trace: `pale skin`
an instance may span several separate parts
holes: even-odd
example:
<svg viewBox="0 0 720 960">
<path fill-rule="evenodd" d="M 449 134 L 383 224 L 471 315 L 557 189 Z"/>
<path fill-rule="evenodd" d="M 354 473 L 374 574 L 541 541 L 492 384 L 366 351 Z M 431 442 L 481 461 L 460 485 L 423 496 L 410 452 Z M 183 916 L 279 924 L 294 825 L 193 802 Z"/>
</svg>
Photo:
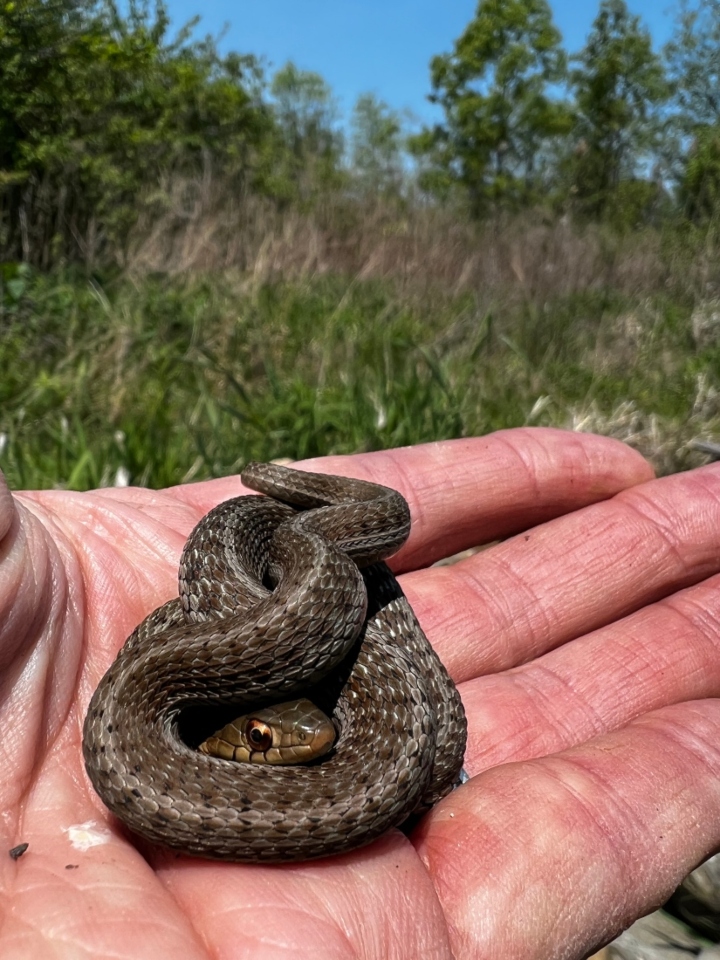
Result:
<svg viewBox="0 0 720 960">
<path fill-rule="evenodd" d="M 400 490 L 412 505 L 412 538 L 392 563 L 425 631 L 458 684 L 470 719 L 466 766 L 473 779 L 437 806 L 408 839 L 397 830 L 366 849 L 315 863 L 277 867 L 243 866 L 195 860 L 137 844 L 105 810 L 86 779 L 81 756 L 81 728 L 89 697 L 125 638 L 144 614 L 174 595 L 179 554 L 190 528 L 217 502 L 244 492 L 237 477 L 154 492 L 140 489 L 10 494 L 0 489 L 0 867 L 2 880 L 0 954 L 6 960 L 42 958 L 328 958 L 438 958 L 581 958 L 665 899 L 686 873 L 720 846 L 720 699 L 720 585 L 720 464 L 655 482 L 650 467 L 634 451 L 612 440 L 558 431 L 521 429 L 480 438 L 308 463 L 307 468 L 375 480 Z M 449 567 L 424 569 L 441 557 L 498 539 L 501 543 Z M 67 828 L 86 823 L 99 844 L 82 851 Z M 23 841 L 30 847 L 16 862 L 6 852 Z"/>
</svg>

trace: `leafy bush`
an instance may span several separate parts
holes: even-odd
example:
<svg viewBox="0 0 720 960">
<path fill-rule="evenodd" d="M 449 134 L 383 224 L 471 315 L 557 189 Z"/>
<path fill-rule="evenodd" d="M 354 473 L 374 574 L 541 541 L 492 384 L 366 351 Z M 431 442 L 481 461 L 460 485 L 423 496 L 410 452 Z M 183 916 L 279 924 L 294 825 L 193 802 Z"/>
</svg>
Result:
<svg viewBox="0 0 720 960">
<path fill-rule="evenodd" d="M 192 174 L 212 166 L 237 188 L 262 181 L 262 149 L 273 121 L 257 90 L 259 71 L 253 57 L 219 56 L 212 42 L 189 43 L 189 26 L 173 41 L 167 40 L 168 14 L 159 0 L 152 11 L 146 2 L 131 0 L 127 17 L 121 16 L 113 0 L 13 0 L 0 4 L 0 258 L 19 259 L 44 267 L 79 255 L 92 266 L 109 246 L 121 250 L 138 215 L 140 197 L 158 189 L 167 172 Z"/>
</svg>

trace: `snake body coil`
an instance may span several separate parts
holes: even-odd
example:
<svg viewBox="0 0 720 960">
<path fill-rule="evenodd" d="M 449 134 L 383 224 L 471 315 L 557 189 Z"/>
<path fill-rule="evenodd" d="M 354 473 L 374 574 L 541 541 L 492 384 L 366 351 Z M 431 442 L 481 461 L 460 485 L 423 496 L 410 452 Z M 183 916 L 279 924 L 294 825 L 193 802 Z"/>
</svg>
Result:
<svg viewBox="0 0 720 960">
<path fill-rule="evenodd" d="M 420 627 L 394 576 L 381 560 L 395 552 L 409 535 L 408 505 L 396 491 L 365 482 L 296 471 L 273 465 L 251 464 L 242 475 L 243 483 L 267 495 L 241 497 L 221 503 L 198 524 L 185 546 L 180 567 L 180 596 L 152 612 L 131 634 L 91 699 L 84 727 L 83 750 L 87 772 L 101 799 L 128 827 L 145 838 L 194 855 L 234 861 L 271 862 L 311 859 L 360 847 L 437 801 L 457 782 L 465 749 L 466 723 L 459 695 Z M 314 764 L 293 766 L 262 766 L 219 759 L 194 749 L 213 730 L 205 711 L 238 713 L 301 696 L 308 697 L 331 716 L 339 735 L 330 753 Z"/>
</svg>

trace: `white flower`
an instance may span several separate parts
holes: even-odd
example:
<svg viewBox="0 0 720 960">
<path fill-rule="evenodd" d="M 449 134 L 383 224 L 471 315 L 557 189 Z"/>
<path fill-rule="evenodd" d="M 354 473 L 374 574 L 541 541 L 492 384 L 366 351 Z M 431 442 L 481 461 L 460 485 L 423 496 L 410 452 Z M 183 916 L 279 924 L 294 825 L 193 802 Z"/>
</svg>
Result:
<svg viewBox="0 0 720 960">
<path fill-rule="evenodd" d="M 119 466 L 116 472 L 113 487 L 128 487 L 130 480 L 130 472 L 125 466 Z"/>
</svg>

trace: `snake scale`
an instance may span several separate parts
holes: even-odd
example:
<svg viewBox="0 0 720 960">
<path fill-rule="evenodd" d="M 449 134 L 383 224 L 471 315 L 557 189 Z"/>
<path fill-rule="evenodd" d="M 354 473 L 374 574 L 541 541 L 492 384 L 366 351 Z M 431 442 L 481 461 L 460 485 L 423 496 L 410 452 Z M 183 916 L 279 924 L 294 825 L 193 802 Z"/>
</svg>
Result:
<svg viewBox="0 0 720 960">
<path fill-rule="evenodd" d="M 155 610 L 133 631 L 92 697 L 84 725 L 83 750 L 87 773 L 104 803 L 131 830 L 150 841 L 197 856 L 233 861 L 274 862 L 310 859 L 356 849 L 426 809 L 451 790 L 459 778 L 466 741 L 466 719 L 457 690 L 424 635 L 394 576 L 382 561 L 399 549 L 409 535 L 410 517 L 405 499 L 394 490 L 367 482 L 303 472 L 271 464 L 250 464 L 241 475 L 244 484 L 266 496 L 248 495 L 223 502 L 202 519 L 187 540 L 180 563 L 179 596 Z M 312 763 L 290 766 L 224 760 L 196 749 L 222 720 L 298 697 L 308 698 L 329 716 L 338 735 L 329 753 Z"/>
</svg>

